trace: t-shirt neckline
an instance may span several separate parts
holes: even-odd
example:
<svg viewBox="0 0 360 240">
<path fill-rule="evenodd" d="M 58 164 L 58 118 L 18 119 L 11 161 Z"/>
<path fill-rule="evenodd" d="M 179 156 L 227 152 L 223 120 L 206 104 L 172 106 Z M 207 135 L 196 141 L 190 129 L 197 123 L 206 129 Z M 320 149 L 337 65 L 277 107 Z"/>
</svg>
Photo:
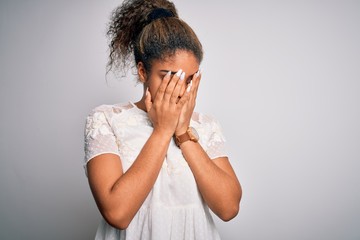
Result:
<svg viewBox="0 0 360 240">
<path fill-rule="evenodd" d="M 145 114 L 147 114 L 147 112 L 146 112 L 138 107 L 138 106 L 131 101 L 128 101 L 131 106 L 132 104 L 132 109 L 134 109 Z"/>
</svg>

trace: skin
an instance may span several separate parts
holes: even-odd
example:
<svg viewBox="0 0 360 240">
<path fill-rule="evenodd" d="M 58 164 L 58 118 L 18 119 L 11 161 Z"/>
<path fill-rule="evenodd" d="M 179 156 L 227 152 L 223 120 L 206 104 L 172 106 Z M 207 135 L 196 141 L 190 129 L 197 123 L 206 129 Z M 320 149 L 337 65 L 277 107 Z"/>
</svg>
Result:
<svg viewBox="0 0 360 240">
<path fill-rule="evenodd" d="M 147 74 L 142 63 L 138 63 L 138 75 L 144 86 L 144 93 L 140 101 L 135 104 L 141 109 L 147 112 L 154 128 L 151 135 L 130 168 L 124 174 L 119 156 L 112 154 L 102 154 L 93 158 L 87 165 L 89 184 L 98 207 L 105 220 L 114 227 L 121 229 L 126 229 L 151 190 L 157 178 L 165 158 L 170 141 L 174 134 L 179 135 L 185 133 L 190 124 L 190 120 L 195 106 L 197 93 L 201 77 L 199 70 L 199 63 L 191 52 L 180 50 L 164 60 L 154 60 L 151 71 Z M 242 191 L 240 184 L 227 157 L 222 157 L 211 160 L 199 143 L 188 141 L 180 145 L 181 150 L 193 174 L 202 197 L 212 211 L 224 221 L 229 221 L 238 214 Z M 174 74 L 182 69 L 185 74 Z"/>
</svg>

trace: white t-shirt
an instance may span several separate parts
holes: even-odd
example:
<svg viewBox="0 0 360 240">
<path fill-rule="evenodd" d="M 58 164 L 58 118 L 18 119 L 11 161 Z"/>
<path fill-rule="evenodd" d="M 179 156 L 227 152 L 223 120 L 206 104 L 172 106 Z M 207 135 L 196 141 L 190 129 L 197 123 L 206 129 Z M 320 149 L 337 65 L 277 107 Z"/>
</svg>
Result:
<svg viewBox="0 0 360 240">
<path fill-rule="evenodd" d="M 164 162 L 154 186 L 126 230 L 115 229 L 103 219 L 98 227 L 95 239 L 100 240 L 118 239 L 125 240 L 216 240 L 220 239 L 208 207 L 199 192 L 193 175 L 181 151 L 175 144 L 174 140 L 171 140 Z M 85 134 L 85 159 L 84 166 L 86 172 L 86 163 L 95 156 L 105 153 L 115 153 L 120 157 L 124 173 L 129 169 L 153 131 L 153 127 L 146 113 L 131 102 L 122 104 L 102 105 L 93 109 L 86 119 Z M 225 141 L 220 126 L 213 118 L 203 114 L 194 113 L 191 120 L 191 126 L 196 129 L 200 137 L 199 142 L 211 159 L 226 156 L 225 147 Z"/>
</svg>

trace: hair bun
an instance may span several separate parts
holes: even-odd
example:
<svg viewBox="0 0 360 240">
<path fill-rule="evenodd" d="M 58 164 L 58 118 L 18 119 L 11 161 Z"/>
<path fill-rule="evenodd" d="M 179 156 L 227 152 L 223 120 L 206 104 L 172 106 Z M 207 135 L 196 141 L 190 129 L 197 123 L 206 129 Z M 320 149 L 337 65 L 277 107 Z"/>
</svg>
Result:
<svg viewBox="0 0 360 240">
<path fill-rule="evenodd" d="M 185 50 L 193 53 L 200 64 L 203 56 L 202 46 L 195 33 L 188 24 L 179 18 L 174 3 L 169 0 L 124 0 L 122 4 L 115 9 L 112 13 L 107 34 L 110 40 L 109 46 L 110 50 L 109 59 L 107 66 L 107 73 L 114 68 L 114 70 L 119 70 L 124 77 L 130 67 L 137 67 L 138 62 L 142 62 L 146 71 L 150 71 L 152 66 L 153 60 L 163 60 L 176 53 L 177 50 Z"/>
<path fill-rule="evenodd" d="M 146 25 L 155 20 L 161 18 L 171 17 L 175 17 L 175 14 L 169 10 L 168 9 L 160 8 L 156 8 L 150 12 L 147 17 Z"/>
</svg>

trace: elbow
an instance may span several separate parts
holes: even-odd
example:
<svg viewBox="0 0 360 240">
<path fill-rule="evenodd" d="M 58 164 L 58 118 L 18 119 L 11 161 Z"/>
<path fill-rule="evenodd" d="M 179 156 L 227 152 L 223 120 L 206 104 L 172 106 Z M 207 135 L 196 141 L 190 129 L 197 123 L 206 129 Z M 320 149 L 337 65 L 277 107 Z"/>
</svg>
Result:
<svg viewBox="0 0 360 240">
<path fill-rule="evenodd" d="M 232 206 L 227 206 L 226 210 L 225 210 L 218 214 L 218 216 L 222 221 L 227 222 L 231 220 L 237 216 L 239 212 L 240 209 L 239 204 L 235 204 Z"/>
<path fill-rule="evenodd" d="M 240 210 L 240 203 L 242 196 L 242 190 L 240 186 L 238 194 L 233 200 L 229 201 L 226 202 L 223 206 L 223 211 L 220 212 L 220 214 L 217 214 L 222 221 L 227 222 L 231 220 L 237 216 Z"/>
<path fill-rule="evenodd" d="M 113 227 L 118 229 L 123 230 L 127 229 L 131 221 L 132 220 L 122 214 L 116 213 L 116 211 L 104 211 L 103 214 L 102 214 L 107 223 Z"/>
</svg>

